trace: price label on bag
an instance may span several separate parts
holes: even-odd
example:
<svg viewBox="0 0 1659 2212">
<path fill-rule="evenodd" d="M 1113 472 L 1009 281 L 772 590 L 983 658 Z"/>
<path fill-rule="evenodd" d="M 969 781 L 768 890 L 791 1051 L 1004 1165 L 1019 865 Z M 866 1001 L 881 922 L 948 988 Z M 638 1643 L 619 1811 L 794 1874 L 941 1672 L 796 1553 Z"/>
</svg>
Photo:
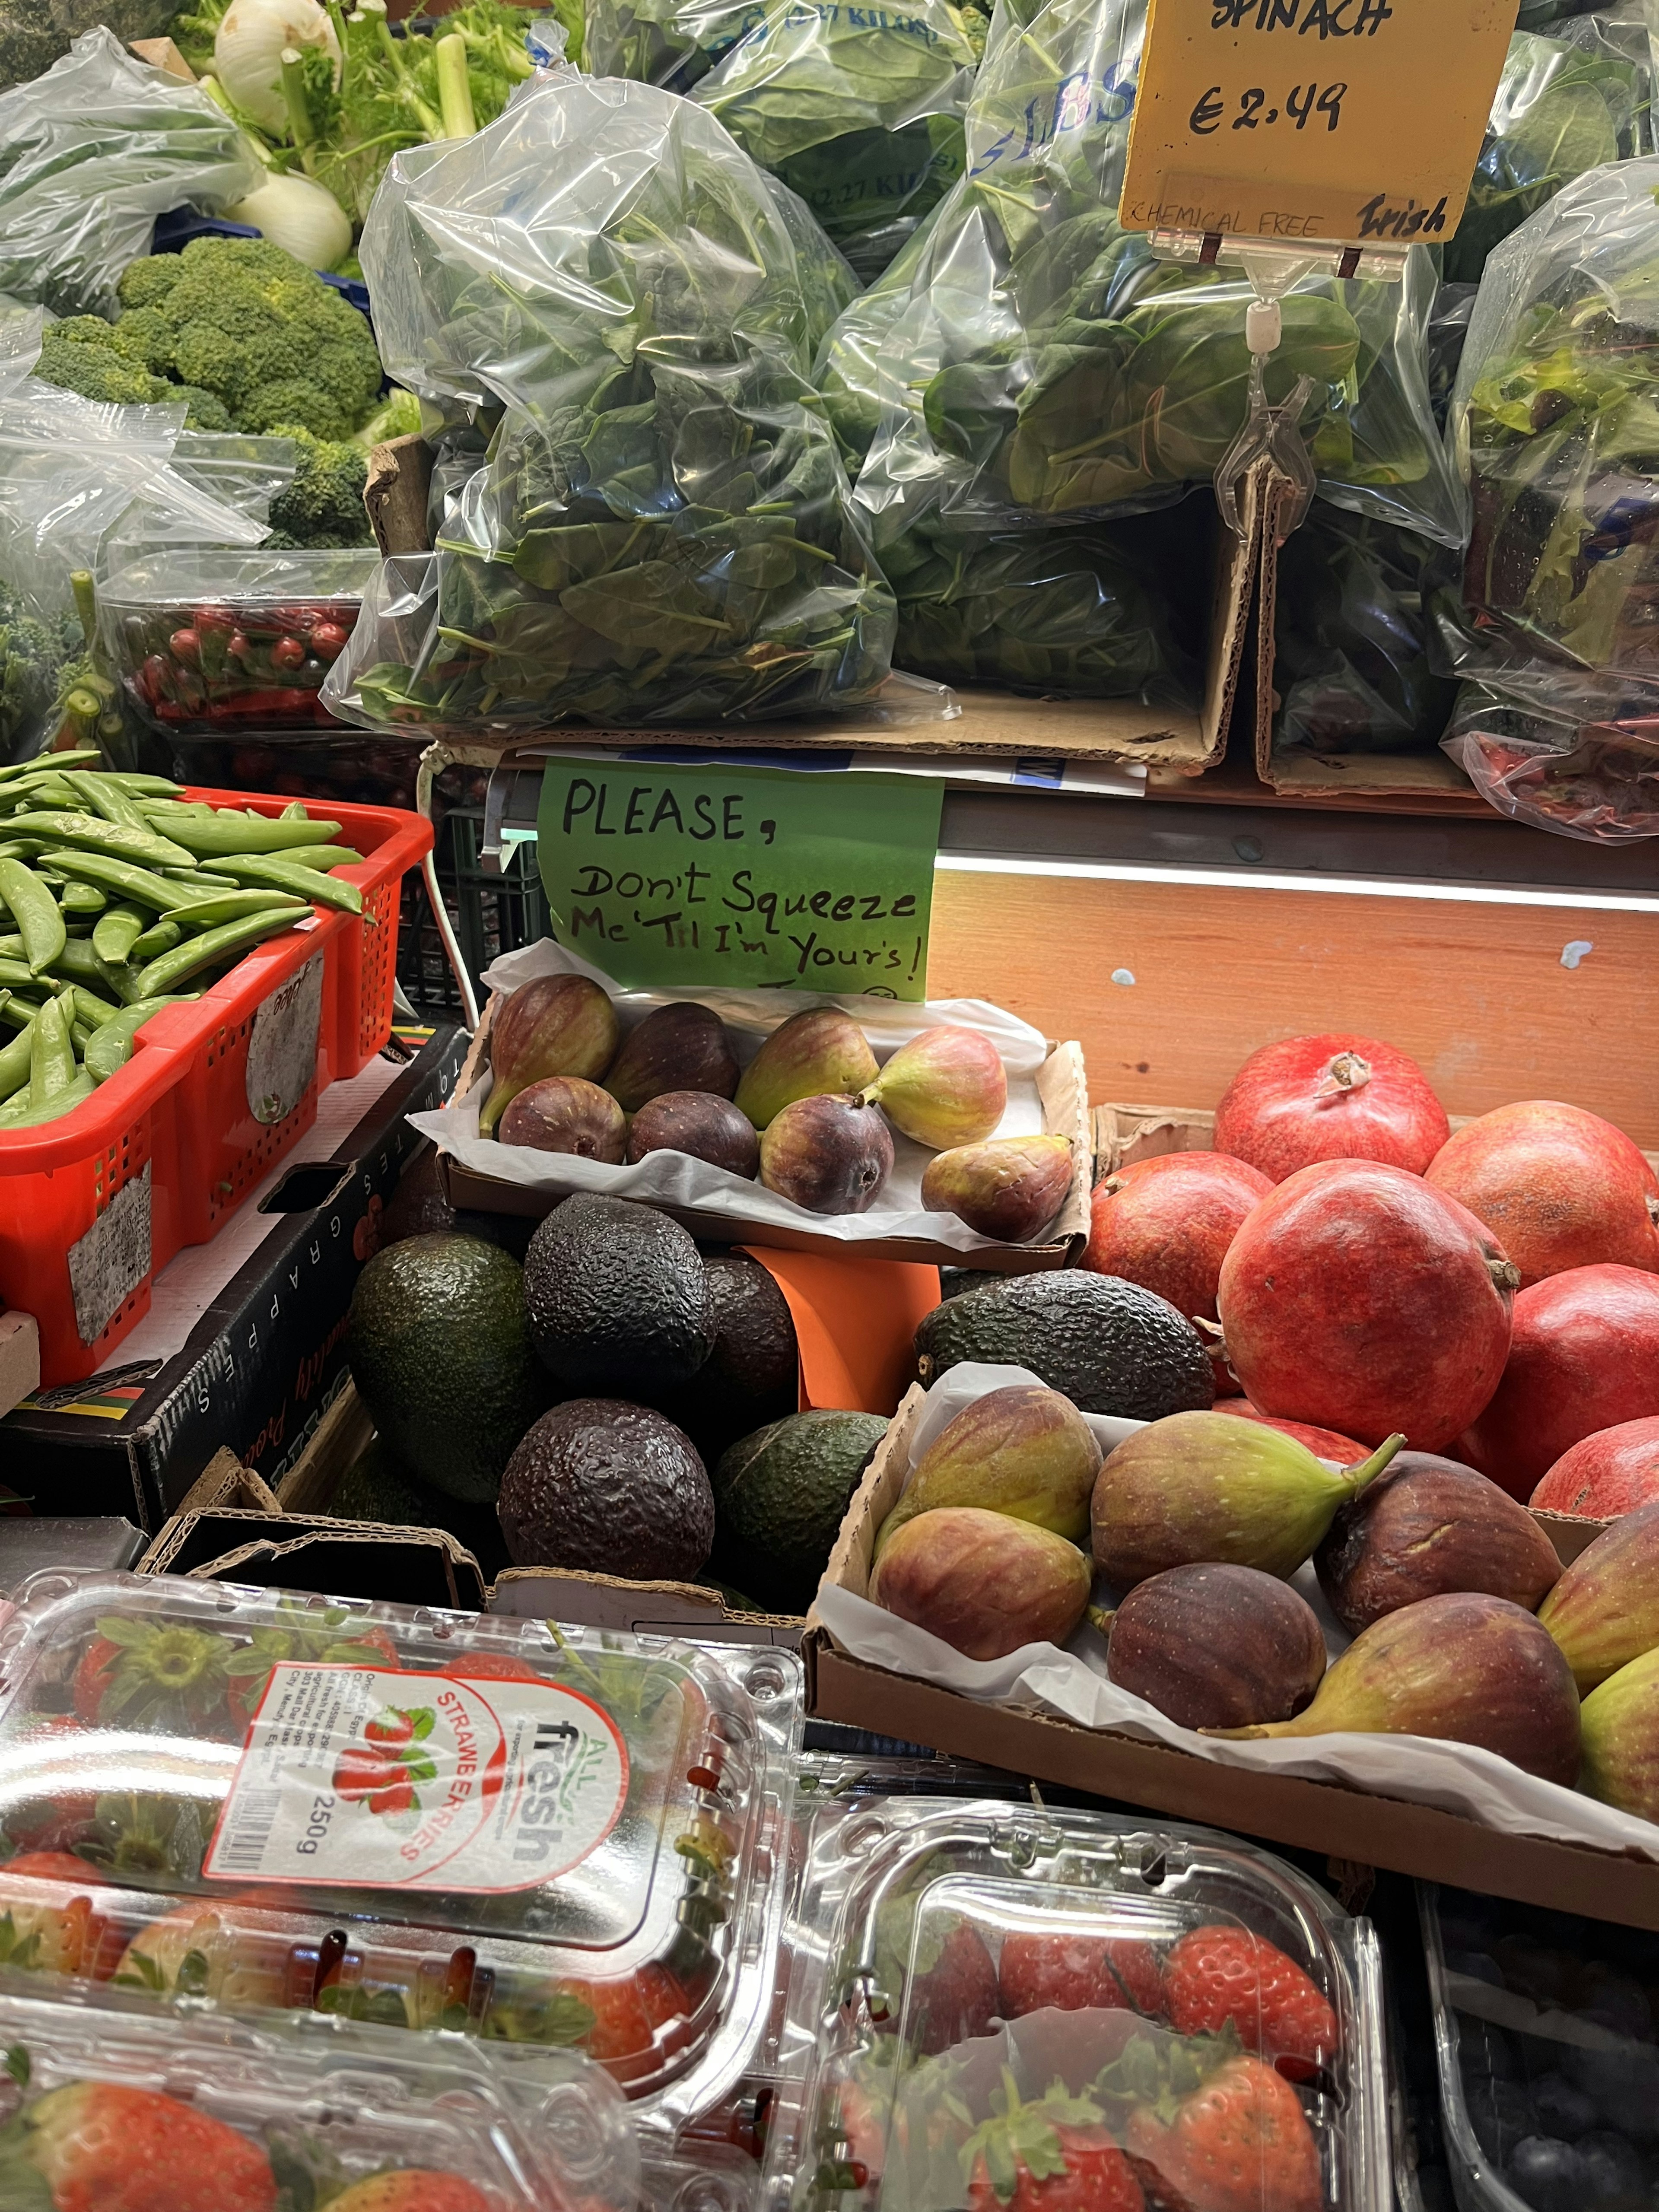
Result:
<svg viewBox="0 0 1659 2212">
<path fill-rule="evenodd" d="M 1293 245 L 1301 240 L 1389 249 L 1449 239 L 1461 216 L 1514 25 L 1514 0 L 1151 0 L 1120 215 L 1125 228 Z"/>
</svg>

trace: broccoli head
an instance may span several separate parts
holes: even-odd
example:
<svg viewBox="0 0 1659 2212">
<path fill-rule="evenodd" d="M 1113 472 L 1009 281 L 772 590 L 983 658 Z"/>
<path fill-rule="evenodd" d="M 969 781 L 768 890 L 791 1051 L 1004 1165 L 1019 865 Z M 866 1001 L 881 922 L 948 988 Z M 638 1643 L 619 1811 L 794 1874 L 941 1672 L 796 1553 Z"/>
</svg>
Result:
<svg viewBox="0 0 1659 2212">
<path fill-rule="evenodd" d="M 319 440 L 303 425 L 286 422 L 272 426 L 276 434 L 294 439 L 300 451 L 295 478 L 272 501 L 268 514 L 272 532 L 267 544 L 276 549 L 349 547 L 373 543 L 362 497 L 367 475 L 367 453 L 360 444 Z"/>
<path fill-rule="evenodd" d="M 234 428 L 229 412 L 215 392 L 191 384 L 179 383 L 149 372 L 132 342 L 121 343 L 121 325 L 112 326 L 94 316 L 70 318 L 47 328 L 34 374 L 42 380 L 97 403 L 114 404 L 186 404 L 186 427 L 199 431 L 223 431 Z"/>
<path fill-rule="evenodd" d="M 64 671 L 82 648 L 76 623 L 69 617 L 49 622 L 25 614 L 0 592 L 0 759 L 7 757 L 26 744 L 37 743 L 58 696 Z"/>
</svg>

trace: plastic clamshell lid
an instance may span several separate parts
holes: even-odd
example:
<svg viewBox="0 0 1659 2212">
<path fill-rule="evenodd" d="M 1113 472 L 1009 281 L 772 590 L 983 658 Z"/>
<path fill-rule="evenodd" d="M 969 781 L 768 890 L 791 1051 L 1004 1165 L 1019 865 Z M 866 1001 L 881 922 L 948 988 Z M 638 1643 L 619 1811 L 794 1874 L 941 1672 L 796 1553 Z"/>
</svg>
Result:
<svg viewBox="0 0 1659 2212">
<path fill-rule="evenodd" d="M 313 2009 L 380 2025 L 459 2032 L 520 2061 L 551 2047 L 585 2049 L 635 2099 L 700 2100 L 736 2067 L 770 1988 L 782 1901 L 769 1877 L 802 1721 L 799 1662 L 770 1650 L 730 1660 L 672 1641 L 125 1575 L 34 1577 L 0 1633 L 0 1911 L 39 1936 L 31 1963 L 157 1997 L 207 1999 L 230 2008 Z"/>
<path fill-rule="evenodd" d="M 905 1798 L 864 1800 L 815 1815 L 806 1848 L 799 1925 L 817 1934 L 793 1947 L 790 2057 L 768 2145 L 767 2203 L 805 2212 L 1037 2212 L 1068 2174 L 1079 2193 L 1054 2198 L 1117 2212 L 1205 2201 L 1197 2177 L 1212 2155 L 1229 2165 L 1228 2212 L 1388 2212 L 1390 2198 L 1380 1959 L 1374 1935 L 1285 1865 L 1231 1839 L 1200 1831 L 1147 1831 L 1108 1814 Z"/>
<path fill-rule="evenodd" d="M 210 2179 L 225 2186 L 225 2212 L 269 2201 L 290 2208 L 322 2203 L 387 2168 L 447 2179 L 450 2188 L 409 2200 L 472 2212 L 635 2212 L 639 2172 L 638 2146 L 627 2106 L 603 2069 L 574 2053 L 561 2054 L 534 2104 L 509 2105 L 487 2062 L 465 2045 L 436 2046 L 386 2031 L 349 2031 L 312 2014 L 262 2029 L 220 2014 L 178 2018 L 106 1991 L 57 1998 L 0 1992 L 0 2041 L 9 2070 L 0 2080 L 0 2118 L 30 2118 L 89 2145 L 112 2140 L 122 2173 L 156 2168 L 175 2178 L 180 2202 L 200 2203 Z M 77 2114 L 40 2103 L 74 2084 L 94 2090 Z M 222 2130 L 246 2139 L 243 2151 Z"/>
</svg>

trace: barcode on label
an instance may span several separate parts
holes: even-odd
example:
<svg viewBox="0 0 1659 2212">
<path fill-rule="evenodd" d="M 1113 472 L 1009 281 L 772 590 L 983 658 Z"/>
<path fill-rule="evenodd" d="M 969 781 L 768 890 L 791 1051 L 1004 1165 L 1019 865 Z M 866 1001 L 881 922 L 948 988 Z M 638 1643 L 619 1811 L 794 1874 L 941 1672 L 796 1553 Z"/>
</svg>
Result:
<svg viewBox="0 0 1659 2212">
<path fill-rule="evenodd" d="M 258 1872 L 279 1810 L 282 1793 L 279 1787 L 250 1790 L 241 1795 L 236 1806 L 234 1823 L 215 1856 L 215 1872 L 234 1874 Z"/>
</svg>

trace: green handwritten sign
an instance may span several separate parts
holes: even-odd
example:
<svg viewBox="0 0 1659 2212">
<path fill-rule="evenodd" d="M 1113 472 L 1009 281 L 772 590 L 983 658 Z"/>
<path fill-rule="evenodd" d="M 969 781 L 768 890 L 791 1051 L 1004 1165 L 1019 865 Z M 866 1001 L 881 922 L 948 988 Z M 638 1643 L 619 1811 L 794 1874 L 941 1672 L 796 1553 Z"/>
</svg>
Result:
<svg viewBox="0 0 1659 2212">
<path fill-rule="evenodd" d="M 775 986 L 924 999 L 931 897 L 941 806 L 941 785 L 929 778 L 824 771 L 793 773 L 746 767 L 550 761 L 544 772 L 538 821 L 538 859 L 554 927 L 561 941 L 629 986 Z"/>
</svg>

